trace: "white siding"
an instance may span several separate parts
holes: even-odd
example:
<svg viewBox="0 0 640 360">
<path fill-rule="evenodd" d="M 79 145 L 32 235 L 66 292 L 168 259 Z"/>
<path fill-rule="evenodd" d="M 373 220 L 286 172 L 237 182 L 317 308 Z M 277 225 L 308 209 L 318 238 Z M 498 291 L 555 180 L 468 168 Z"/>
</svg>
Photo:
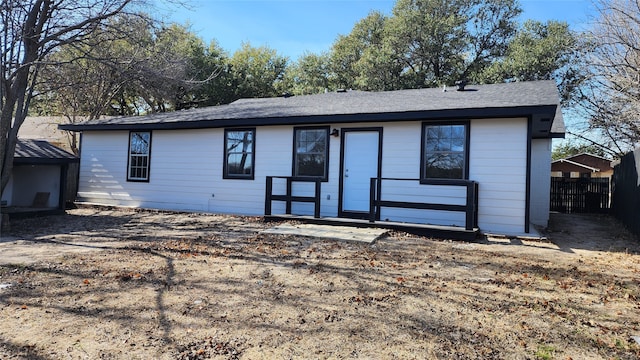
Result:
<svg viewBox="0 0 640 360">
<path fill-rule="evenodd" d="M 265 176 L 290 176 L 292 168 L 293 127 L 261 127 L 256 130 L 255 180 L 222 179 L 224 150 L 223 140 L 224 129 L 214 129 L 170 131 L 152 131 L 150 177 L 149 182 L 127 182 L 126 171 L 128 144 L 128 132 L 87 132 L 83 134 L 82 154 L 78 197 L 80 201 L 103 204 L 176 210 L 201 211 L 255 215 L 264 215 Z M 339 157 L 339 140 L 332 137 L 330 141 L 330 153 L 329 182 L 322 183 L 322 216 L 336 216 L 337 212 Z M 295 183 L 294 195 L 309 196 L 313 194 L 312 185 Z M 299 214 L 313 214 L 313 204 L 295 204 L 294 209 Z M 274 202 L 273 213 L 284 213 L 284 203 Z M 274 186 L 276 194 L 284 194 L 284 186 Z"/>
<path fill-rule="evenodd" d="M 221 136 L 217 141 L 220 152 L 213 163 L 217 163 L 215 173 L 211 180 L 215 195 L 209 202 L 208 211 L 219 213 L 236 213 L 252 215 L 264 215 L 265 175 L 280 176 L 291 175 L 291 160 L 283 154 L 290 154 L 292 149 L 292 131 L 290 127 L 272 127 L 256 129 L 255 142 L 255 180 L 222 179 L 223 158 L 224 154 L 223 139 L 223 129 L 217 130 Z M 277 207 L 274 203 L 274 212 Z"/>
<path fill-rule="evenodd" d="M 101 132 L 85 132 L 83 136 L 79 199 L 86 202 L 165 209 L 258 215 L 264 214 L 265 176 L 290 176 L 292 171 L 293 126 L 265 126 L 256 128 L 255 145 L 255 180 L 222 179 L 224 129 L 180 130 L 152 131 L 150 182 L 126 182 L 128 131 Z M 479 225 L 481 230 L 495 232 L 524 232 L 524 220 L 526 173 L 526 119 L 471 120 L 470 137 L 470 179 L 479 182 Z M 383 127 L 381 177 L 418 179 L 420 175 L 421 121 L 390 123 L 341 124 L 330 128 Z M 424 185 L 415 180 L 411 182 L 383 181 L 383 200 L 435 203 L 462 205 L 466 200 L 466 191 L 463 187 Z M 321 204 L 321 216 L 338 216 L 340 156 L 340 137 L 329 137 L 329 180 L 322 183 Z M 457 212 L 383 208 L 380 219 L 430 224 L 464 226 L 465 213 Z M 313 183 L 294 183 L 293 194 L 299 196 L 313 196 Z M 293 204 L 293 214 L 313 215 L 313 203 Z M 274 194 L 285 194 L 284 180 L 274 179 Z M 272 205 L 273 214 L 284 213 L 284 203 L 275 201 Z"/>
<path fill-rule="evenodd" d="M 530 223 L 544 227 L 548 225 L 550 206 L 551 148 L 551 139 L 533 139 L 531 153 L 531 182 L 530 189 L 531 193 L 530 216 Z"/>
<path fill-rule="evenodd" d="M 509 233 L 524 233 L 526 193 L 527 135 L 527 119 L 484 119 L 471 122 L 470 141 L 470 179 L 479 182 L 479 201 L 478 220 L 480 229 L 489 232 Z"/>
<path fill-rule="evenodd" d="M 420 179 L 420 166 L 421 136 L 422 126 L 421 122 L 402 122 L 387 124 L 377 124 L 384 127 L 383 140 L 383 155 L 382 178 L 391 178 Z M 463 205 L 467 199 L 465 189 L 460 187 L 422 185 L 417 181 L 382 181 L 382 200 L 449 204 L 456 205 Z M 435 211 L 413 209 L 381 208 L 381 220 L 441 225 L 449 225 L 464 226 L 465 214 L 461 212 Z"/>
<path fill-rule="evenodd" d="M 139 202 L 133 202 L 130 195 L 125 191 L 126 177 L 128 132 L 122 131 L 112 132 L 83 132 L 81 144 L 81 157 L 77 200 L 86 201 L 102 204 L 110 204 L 124 206 L 140 206 Z"/>
<path fill-rule="evenodd" d="M 84 132 L 82 140 L 80 178 L 78 195 L 79 201 L 107 204 L 175 210 L 206 211 L 209 199 L 213 193 L 213 179 L 216 174 L 221 172 L 221 164 L 217 159 L 222 151 L 221 130 L 187 130 L 183 131 L 156 131 L 152 132 L 149 182 L 130 182 L 126 180 L 128 148 L 128 131 L 102 132 Z"/>
</svg>

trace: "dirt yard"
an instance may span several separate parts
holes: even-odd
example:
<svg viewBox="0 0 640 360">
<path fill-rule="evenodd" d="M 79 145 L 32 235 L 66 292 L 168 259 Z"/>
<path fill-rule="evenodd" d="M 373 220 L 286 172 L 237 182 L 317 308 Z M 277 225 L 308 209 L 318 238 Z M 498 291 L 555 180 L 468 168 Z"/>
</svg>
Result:
<svg viewBox="0 0 640 360">
<path fill-rule="evenodd" d="M 613 219 L 599 216 L 556 216 L 550 227 L 549 242 L 487 238 L 475 243 L 435 240 L 394 232 L 369 245 L 284 235 L 266 235 L 259 232 L 274 225 L 257 218 L 149 212 L 93 208 L 72 210 L 66 215 L 14 221 L 0 242 L 0 359 L 352 359 L 639 359 L 640 323 L 640 259 L 638 241 L 630 238 Z"/>
</svg>

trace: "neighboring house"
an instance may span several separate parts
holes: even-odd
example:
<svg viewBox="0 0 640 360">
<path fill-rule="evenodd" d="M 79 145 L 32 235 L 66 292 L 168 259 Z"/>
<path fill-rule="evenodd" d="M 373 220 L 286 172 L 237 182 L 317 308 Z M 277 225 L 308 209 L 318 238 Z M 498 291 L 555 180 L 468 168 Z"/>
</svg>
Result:
<svg viewBox="0 0 640 360">
<path fill-rule="evenodd" d="M 16 146 L 12 175 L 7 186 L 2 194 L 3 213 L 45 212 L 54 212 L 65 211 L 65 196 L 68 168 L 70 164 L 78 163 L 79 159 L 74 155 L 45 141 L 37 140 L 19 139 Z"/>
<path fill-rule="evenodd" d="M 69 122 L 64 116 L 28 116 L 20 127 L 18 136 L 21 139 L 44 140 L 55 146 L 63 149 L 69 152 L 73 152 L 71 145 L 71 137 L 69 133 L 58 129 L 58 125 L 65 124 Z"/>
<path fill-rule="evenodd" d="M 60 126 L 61 129 L 82 132 L 80 174 L 78 200 L 88 203 L 160 209 L 253 215 L 290 214 L 335 218 L 354 218 L 457 227 L 462 229 L 507 234 L 531 233 L 531 224 L 546 226 L 549 214 L 551 138 L 565 136 L 557 89 L 553 80 L 472 86 L 460 91 L 451 88 L 406 90 L 383 92 L 342 91 L 315 95 L 241 100 L 226 105 L 136 117 L 121 117 Z"/>
<path fill-rule="evenodd" d="M 613 173 L 613 168 L 610 160 L 599 156 L 585 153 L 576 155 L 553 161 L 551 167 L 551 177 L 577 178 L 611 178 Z"/>
</svg>

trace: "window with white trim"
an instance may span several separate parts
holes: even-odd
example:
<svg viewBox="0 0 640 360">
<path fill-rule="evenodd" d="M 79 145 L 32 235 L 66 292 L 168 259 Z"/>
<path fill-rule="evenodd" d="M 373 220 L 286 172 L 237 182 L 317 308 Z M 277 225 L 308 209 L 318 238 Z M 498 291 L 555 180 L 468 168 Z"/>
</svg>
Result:
<svg viewBox="0 0 640 360">
<path fill-rule="evenodd" d="M 150 156 L 151 140 L 151 132 L 145 132 L 134 131 L 130 132 L 129 145 L 129 150 L 127 180 L 130 181 L 149 181 Z"/>
</svg>

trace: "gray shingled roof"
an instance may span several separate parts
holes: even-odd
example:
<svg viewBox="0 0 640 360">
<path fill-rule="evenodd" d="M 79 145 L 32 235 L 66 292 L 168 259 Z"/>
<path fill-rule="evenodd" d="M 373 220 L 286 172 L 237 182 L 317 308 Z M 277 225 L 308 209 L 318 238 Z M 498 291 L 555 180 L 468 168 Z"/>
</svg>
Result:
<svg viewBox="0 0 640 360">
<path fill-rule="evenodd" d="M 19 139 L 17 143 L 14 158 L 14 163 L 19 164 L 35 164 L 58 163 L 78 162 L 78 157 L 64 150 L 53 145 L 46 141 L 40 140 L 35 140 Z"/>
<path fill-rule="evenodd" d="M 250 126 L 274 124 L 303 124 L 360 121 L 394 121 L 414 119 L 443 118 L 457 116 L 477 117 L 538 115 L 544 114 L 553 120 L 551 133 L 564 134 L 564 125 L 559 107 L 559 97 L 555 81 L 536 81 L 483 85 L 468 85 L 465 91 L 456 91 L 456 88 L 447 88 L 446 92 L 441 88 L 417 89 L 380 92 L 367 92 L 359 91 L 335 92 L 313 95 L 271 98 L 242 99 L 226 105 L 133 117 L 118 117 L 109 119 L 93 120 L 73 125 L 61 125 L 61 129 L 76 131 L 89 130 L 145 129 L 180 128 L 196 128 L 237 126 Z"/>
</svg>

